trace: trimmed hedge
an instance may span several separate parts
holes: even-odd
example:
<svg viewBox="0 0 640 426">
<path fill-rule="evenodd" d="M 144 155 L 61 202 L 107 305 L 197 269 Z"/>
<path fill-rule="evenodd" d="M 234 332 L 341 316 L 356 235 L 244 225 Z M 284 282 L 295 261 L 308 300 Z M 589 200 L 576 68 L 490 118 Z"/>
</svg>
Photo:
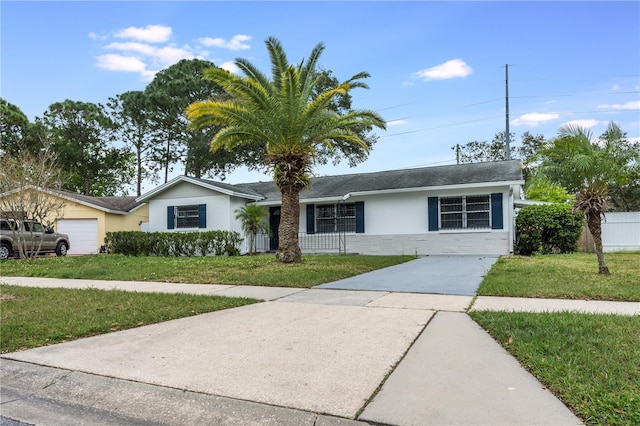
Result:
<svg viewBox="0 0 640 426">
<path fill-rule="evenodd" d="M 520 210 L 516 218 L 516 239 L 515 254 L 530 255 L 534 253 L 570 253 L 576 251 L 584 222 L 584 215 L 580 212 L 573 212 L 571 206 L 567 204 L 528 205 Z"/>
<path fill-rule="evenodd" d="M 177 256 L 207 256 L 214 255 L 218 256 L 225 255 L 231 256 L 240 254 L 240 245 L 243 240 L 238 232 L 215 230 L 217 231 L 193 232 L 148 232 L 130 231 L 108 232 L 105 238 L 105 248 L 107 253 L 115 253 L 133 256 L 158 256 L 162 257 Z"/>
</svg>

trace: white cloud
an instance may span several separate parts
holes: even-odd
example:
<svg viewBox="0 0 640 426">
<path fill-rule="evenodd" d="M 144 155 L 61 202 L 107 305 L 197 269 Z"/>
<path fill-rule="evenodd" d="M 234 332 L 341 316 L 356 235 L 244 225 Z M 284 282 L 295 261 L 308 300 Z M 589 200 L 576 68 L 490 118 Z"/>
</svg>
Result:
<svg viewBox="0 0 640 426">
<path fill-rule="evenodd" d="M 157 48 L 151 45 L 143 43 L 135 42 L 115 42 L 107 45 L 104 48 L 108 50 L 118 50 L 128 52 L 133 52 L 142 54 L 147 55 L 153 55 Z"/>
<path fill-rule="evenodd" d="M 104 37 L 92 32 L 87 35 L 92 39 L 102 42 L 102 49 L 108 52 L 96 57 L 96 66 L 105 70 L 131 72 L 139 73 L 143 80 L 151 80 L 160 69 L 164 69 L 183 59 L 191 59 L 196 58 L 205 59 L 209 58 L 209 52 L 202 45 L 222 47 L 233 50 L 246 49 L 250 47 L 246 42 L 252 39 L 247 35 L 237 35 L 228 41 L 212 38 L 202 39 L 194 46 L 169 43 L 172 33 L 171 27 L 159 25 L 149 25 L 145 27 L 131 27 L 113 32 L 109 35 Z M 239 70 L 233 62 L 224 62 L 220 67 L 238 74 Z M 114 37 L 131 40 L 114 41 Z"/>
<path fill-rule="evenodd" d="M 598 108 L 602 109 L 621 110 L 633 110 L 640 109 L 640 101 L 630 101 L 623 104 L 604 104 L 598 105 Z"/>
<path fill-rule="evenodd" d="M 473 72 L 472 68 L 460 59 L 453 59 L 439 65 L 419 71 L 415 73 L 418 77 L 428 81 L 465 77 Z"/>
<path fill-rule="evenodd" d="M 234 74 L 238 74 L 240 70 L 233 61 L 228 61 L 218 65 L 218 67 L 226 70 Z"/>
<path fill-rule="evenodd" d="M 604 124 L 608 123 L 606 122 L 593 119 L 580 119 L 578 120 L 572 120 L 568 122 L 562 124 L 563 126 L 566 125 L 573 125 L 582 127 L 587 128 L 591 128 L 597 125 Z"/>
<path fill-rule="evenodd" d="M 107 39 L 108 37 L 104 35 L 100 35 L 94 32 L 90 32 L 88 35 L 92 40 L 101 41 Z"/>
<path fill-rule="evenodd" d="M 100 68 L 113 71 L 140 72 L 146 70 L 146 64 L 138 58 L 133 56 L 128 56 L 117 54 L 106 54 L 98 56 L 96 65 Z"/>
<path fill-rule="evenodd" d="M 517 125 L 522 125 L 535 126 L 544 122 L 554 120 L 559 118 L 561 116 L 557 113 L 542 113 L 534 112 L 521 115 L 520 117 L 512 121 L 512 124 Z"/>
<path fill-rule="evenodd" d="M 144 28 L 134 27 L 118 30 L 114 35 L 119 38 L 130 38 L 142 41 L 154 43 L 160 43 L 168 41 L 170 39 L 172 32 L 172 28 L 170 27 L 159 25 L 148 25 Z"/>
<path fill-rule="evenodd" d="M 251 41 L 252 37 L 247 35 L 240 34 L 232 37 L 232 39 L 228 41 L 222 38 L 213 38 L 207 37 L 198 39 L 198 42 L 207 47 L 215 47 L 227 49 L 232 50 L 241 50 L 248 49 L 252 46 L 243 42 Z"/>
<path fill-rule="evenodd" d="M 183 48 L 178 48 L 171 46 L 167 46 L 156 50 L 154 57 L 164 66 L 168 66 L 173 64 L 183 59 L 192 59 L 196 57 L 194 54 L 187 49 Z"/>
<path fill-rule="evenodd" d="M 398 126 L 408 124 L 408 121 L 403 119 L 397 119 L 399 120 L 394 120 L 386 122 L 386 125 L 389 127 Z"/>
</svg>

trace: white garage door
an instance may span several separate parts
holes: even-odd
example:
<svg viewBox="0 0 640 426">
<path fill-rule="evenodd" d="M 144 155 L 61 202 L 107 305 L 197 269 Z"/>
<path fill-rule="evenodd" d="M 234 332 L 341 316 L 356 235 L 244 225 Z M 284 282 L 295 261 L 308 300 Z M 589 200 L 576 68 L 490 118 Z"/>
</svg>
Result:
<svg viewBox="0 0 640 426">
<path fill-rule="evenodd" d="M 98 252 L 98 228 L 97 219 L 62 219 L 57 221 L 57 231 L 69 235 L 70 245 L 69 255 L 80 254 L 94 254 Z"/>
</svg>

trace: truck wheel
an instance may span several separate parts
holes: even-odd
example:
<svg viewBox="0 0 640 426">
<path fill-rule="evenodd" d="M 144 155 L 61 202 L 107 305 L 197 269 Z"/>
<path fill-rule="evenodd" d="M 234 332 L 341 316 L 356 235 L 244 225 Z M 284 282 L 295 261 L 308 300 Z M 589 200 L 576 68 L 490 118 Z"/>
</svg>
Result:
<svg viewBox="0 0 640 426">
<path fill-rule="evenodd" d="M 68 248 L 67 244 L 64 242 L 59 242 L 56 248 L 56 255 L 59 256 L 66 256 Z"/>
<path fill-rule="evenodd" d="M 11 254 L 11 249 L 9 245 L 3 242 L 3 243 L 0 244 L 0 260 L 4 260 L 9 258 Z"/>
</svg>

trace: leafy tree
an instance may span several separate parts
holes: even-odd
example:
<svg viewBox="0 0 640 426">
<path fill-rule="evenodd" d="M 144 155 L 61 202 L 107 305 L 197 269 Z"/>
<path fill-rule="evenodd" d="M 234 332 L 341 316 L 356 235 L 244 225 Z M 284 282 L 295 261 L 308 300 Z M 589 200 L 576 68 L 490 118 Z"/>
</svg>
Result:
<svg viewBox="0 0 640 426">
<path fill-rule="evenodd" d="M 65 204 L 63 199 L 59 197 L 51 197 L 48 192 L 62 189 L 64 181 L 63 175 L 57 166 L 56 155 L 53 148 L 49 143 L 45 143 L 35 155 L 27 149 L 17 149 L 17 152 L 5 152 L 0 155 L 0 164 L 2 164 L 2 173 L 0 173 L 0 210 L 3 218 L 11 219 L 17 222 L 25 220 L 34 220 L 49 228 L 61 214 Z M 14 232 L 14 239 L 16 243 L 20 258 L 24 259 L 36 256 L 42 244 L 42 238 L 37 239 L 32 228 L 29 233 Z"/>
<path fill-rule="evenodd" d="M 506 160 L 506 142 L 505 131 L 496 133 L 491 143 L 484 141 L 472 141 L 458 147 L 458 159 L 460 163 L 469 163 L 499 161 Z M 537 162 L 537 154 L 545 142 L 544 134 L 533 135 L 527 131 L 522 134 L 520 144 L 516 146 L 512 146 L 510 152 L 510 158 L 520 160 L 523 165 L 523 175 L 526 181 L 534 174 Z M 516 138 L 514 133 L 510 133 L 510 140 L 514 142 Z"/>
<path fill-rule="evenodd" d="M 609 207 L 608 196 L 609 189 L 614 185 L 622 185 L 629 180 L 634 166 L 638 159 L 633 157 L 633 152 L 620 148 L 624 146 L 624 134 L 616 124 L 611 122 L 604 134 L 594 141 L 588 129 L 573 125 L 567 125 L 560 128 L 557 138 L 553 140 L 541 151 L 542 161 L 541 171 L 554 182 L 563 186 L 571 193 L 576 193 L 574 208 L 583 212 L 586 218 L 588 227 L 594 239 L 595 251 L 598 259 L 599 273 L 609 275 L 609 270 L 605 263 L 601 234 L 601 221 Z"/>
<path fill-rule="evenodd" d="M 256 236 L 261 232 L 268 235 L 271 234 L 268 221 L 269 214 L 265 207 L 265 206 L 254 204 L 247 204 L 235 210 L 235 218 L 241 221 L 243 232 L 249 236 L 249 253 L 255 253 L 256 249 Z"/>
<path fill-rule="evenodd" d="M 640 211 L 640 144 L 631 142 L 627 138 L 627 134 L 620 129 L 617 125 L 610 125 L 601 138 L 609 141 L 612 147 L 610 151 L 616 157 L 616 161 L 626 165 L 623 173 L 619 174 L 609 188 L 609 194 L 611 205 L 611 210 L 616 211 Z"/>
<path fill-rule="evenodd" d="M 459 157 L 459 161 L 461 164 L 483 162 L 501 161 L 506 160 L 505 146 L 504 141 L 504 132 L 500 132 L 495 135 L 491 143 L 484 141 L 471 141 L 466 144 L 460 146 Z M 515 136 L 512 132 L 511 137 Z"/>
<path fill-rule="evenodd" d="M 368 154 L 378 140 L 378 136 L 373 131 L 373 126 L 369 125 L 360 124 L 353 127 L 352 131 L 355 133 L 365 142 L 367 149 L 363 149 L 359 144 L 353 144 L 336 139 L 335 144 L 338 149 L 329 149 L 329 147 L 324 145 L 319 146 L 316 151 L 316 160 L 317 164 L 326 164 L 330 162 L 334 165 L 339 164 L 342 159 L 346 159 L 350 167 L 354 167 L 368 158 Z M 338 78 L 332 75 L 332 71 L 320 68 L 313 75 L 317 79 L 317 83 L 313 90 L 313 96 L 316 97 L 324 92 L 340 85 Z M 328 108 L 333 111 L 341 115 L 345 114 L 352 110 L 352 96 L 348 91 L 347 93 L 338 95 L 329 103 Z"/>
<path fill-rule="evenodd" d="M 112 146 L 115 125 L 105 111 L 103 105 L 66 100 L 51 105 L 45 113 L 43 124 L 52 136 L 53 146 L 58 154 L 59 167 L 71 175 L 66 189 L 88 195 L 99 196 L 116 194 L 128 185 L 133 177 L 133 154 L 125 148 L 120 149 Z"/>
<path fill-rule="evenodd" d="M 155 144 L 154 153 L 158 169 L 164 170 L 164 181 L 167 182 L 169 172 L 173 165 L 181 161 L 185 162 L 185 174 L 190 174 L 199 177 L 221 164 L 221 169 L 225 171 L 226 157 L 220 162 L 209 149 L 210 140 L 217 129 L 196 130 L 189 128 L 185 113 L 185 108 L 193 102 L 216 98 L 223 92 L 216 83 L 203 79 L 203 71 L 216 66 L 211 62 L 198 59 L 185 59 L 157 73 L 154 79 L 145 89 L 145 93 L 149 100 L 152 113 L 150 119 L 153 127 Z"/>
<path fill-rule="evenodd" d="M 575 200 L 575 196 L 571 194 L 563 187 L 554 183 L 547 177 L 541 174 L 537 174 L 530 179 L 526 184 L 524 190 L 526 197 L 526 199 L 556 203 L 573 203 Z"/>
<path fill-rule="evenodd" d="M 146 92 L 140 91 L 129 91 L 110 99 L 108 105 L 111 109 L 113 119 L 117 127 L 117 134 L 128 146 L 132 147 L 135 154 L 136 162 L 136 194 L 140 197 L 143 178 L 150 178 L 157 181 L 156 176 L 153 172 L 153 162 L 152 151 L 153 147 L 152 132 L 150 117 L 152 113 L 151 104 Z"/>
<path fill-rule="evenodd" d="M 277 260 L 284 263 L 300 262 L 301 252 L 298 242 L 299 220 L 299 192 L 310 186 L 312 169 L 315 163 L 318 150 L 324 147 L 341 151 L 343 144 L 360 146 L 363 150 L 368 151 L 367 143 L 354 131 L 361 126 L 373 126 L 385 129 L 385 121 L 376 113 L 369 110 L 353 110 L 341 115 L 330 108 L 331 102 L 338 96 L 346 94 L 355 88 L 368 88 L 361 80 L 370 76 L 363 71 L 337 86 L 314 95 L 314 91 L 319 79 L 314 78 L 318 60 L 325 47 L 322 43 L 317 45 L 306 60 L 297 65 L 289 64 L 281 43 L 276 38 L 267 38 L 266 45 L 271 59 L 272 75 L 271 80 L 246 59 L 237 59 L 235 63 L 245 76 L 239 77 L 219 68 L 208 69 L 204 77 L 219 85 L 230 95 L 230 99 L 196 102 L 188 107 L 187 116 L 196 128 L 214 125 L 221 127 L 212 140 L 211 149 L 215 151 L 222 149 L 230 150 L 243 145 L 263 147 L 265 154 L 263 166 L 273 173 L 274 182 L 282 194 L 281 218 L 279 232 L 279 249 L 276 255 Z"/>
<path fill-rule="evenodd" d="M 24 148 L 24 143 L 29 123 L 27 116 L 16 106 L 1 98 L 0 99 L 0 153 L 9 153 L 14 155 L 18 154 L 20 148 Z"/>
</svg>

